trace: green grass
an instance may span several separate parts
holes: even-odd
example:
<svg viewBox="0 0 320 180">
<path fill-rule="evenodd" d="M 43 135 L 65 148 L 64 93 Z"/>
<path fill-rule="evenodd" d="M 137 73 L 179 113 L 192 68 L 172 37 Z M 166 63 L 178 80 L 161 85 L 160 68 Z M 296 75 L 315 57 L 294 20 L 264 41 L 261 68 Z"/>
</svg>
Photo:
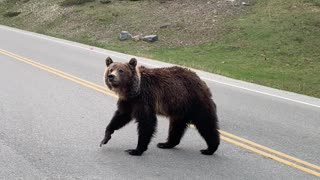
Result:
<svg viewBox="0 0 320 180">
<path fill-rule="evenodd" d="M 306 0 L 303 2 L 312 3 L 317 6 L 320 6 L 320 0 Z"/>
<path fill-rule="evenodd" d="M 179 48 L 173 49 L 157 49 L 151 50 L 148 54 L 153 58 L 200 69 L 251 82 L 317 97 L 320 97 L 320 11 L 315 7 L 306 6 L 302 1 L 296 0 L 260 0 L 252 9 L 251 13 L 226 23 L 225 32 L 220 34 L 220 38 L 215 42 L 194 47 Z"/>
<path fill-rule="evenodd" d="M 4 12 L 0 17 L 0 23 L 49 35 L 117 51 L 156 59 L 199 69 L 246 81 L 317 97 L 320 97 L 320 0 L 256 0 L 255 4 L 249 8 L 246 14 L 227 20 L 221 25 L 221 29 L 216 40 L 212 42 L 194 46 L 169 48 L 163 44 L 162 38 L 176 36 L 176 29 L 161 29 L 157 32 L 161 41 L 153 43 L 126 41 L 118 41 L 117 36 L 122 29 L 114 28 L 108 41 L 102 40 L 105 31 L 109 30 L 111 25 L 116 25 L 121 22 L 134 30 L 138 30 L 147 26 L 148 17 L 144 14 L 139 12 L 141 2 L 119 2 L 106 5 L 101 5 L 99 1 L 93 2 L 88 5 L 74 6 L 71 13 L 61 15 L 50 21 L 36 25 L 26 20 L 34 18 L 33 14 L 21 14 L 15 17 L 3 17 L 4 13 L 9 10 L 13 12 L 19 10 L 15 3 L 0 4 L 0 12 Z M 193 38 L 179 33 L 179 38 Z M 54 1 L 58 4 L 62 1 Z"/>
<path fill-rule="evenodd" d="M 117 46 L 100 45 L 100 47 L 147 57 L 178 64 L 203 70 L 250 82 L 317 97 L 320 97 L 320 9 L 316 6 L 306 4 L 301 0 L 259 0 L 251 10 L 249 14 L 240 17 L 230 21 L 225 24 L 224 31 L 219 34 L 219 39 L 214 42 L 190 47 L 166 48 L 155 45 L 147 50 L 137 49 L 141 46 L 131 42 L 122 42 Z"/>
</svg>

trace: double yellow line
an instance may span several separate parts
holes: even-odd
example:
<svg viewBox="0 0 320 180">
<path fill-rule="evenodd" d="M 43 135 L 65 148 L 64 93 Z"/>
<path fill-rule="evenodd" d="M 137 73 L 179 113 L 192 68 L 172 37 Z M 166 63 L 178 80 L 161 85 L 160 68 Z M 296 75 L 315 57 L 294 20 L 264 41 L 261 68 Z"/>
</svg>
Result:
<svg viewBox="0 0 320 180">
<path fill-rule="evenodd" d="M 320 177 L 320 166 L 315 165 L 299 159 L 261 145 L 243 138 L 237 136 L 227 132 L 220 129 L 221 139 L 225 141 L 243 148 L 263 156 L 274 160 L 281 163 L 297 169 L 315 176 Z M 38 68 L 56 75 L 74 82 L 79 84 L 97 91 L 104 94 L 117 98 L 115 94 L 108 90 L 104 87 L 88 81 L 84 80 L 72 75 L 34 61 L 26 58 L 4 50 L 0 49 L 0 54 L 2 54 L 17 60 L 28 64 Z"/>
</svg>

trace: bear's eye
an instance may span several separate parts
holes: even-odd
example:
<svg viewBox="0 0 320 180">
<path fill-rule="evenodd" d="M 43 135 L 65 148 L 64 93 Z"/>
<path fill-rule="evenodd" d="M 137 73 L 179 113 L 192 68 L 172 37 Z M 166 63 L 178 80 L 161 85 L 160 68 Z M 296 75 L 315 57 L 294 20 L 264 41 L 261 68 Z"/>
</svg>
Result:
<svg viewBox="0 0 320 180">
<path fill-rule="evenodd" d="M 114 69 L 109 69 L 110 72 L 114 71 L 112 70 Z"/>
<path fill-rule="evenodd" d="M 124 72 L 121 68 L 119 71 L 119 73 L 123 73 Z"/>
</svg>

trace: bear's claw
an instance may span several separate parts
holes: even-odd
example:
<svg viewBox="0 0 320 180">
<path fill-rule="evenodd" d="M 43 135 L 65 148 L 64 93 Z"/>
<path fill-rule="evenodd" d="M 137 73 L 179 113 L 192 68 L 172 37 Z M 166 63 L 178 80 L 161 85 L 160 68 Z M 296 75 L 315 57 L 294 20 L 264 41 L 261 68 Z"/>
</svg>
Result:
<svg viewBox="0 0 320 180">
<path fill-rule="evenodd" d="M 105 143 L 106 145 L 111 138 L 111 135 L 106 135 L 104 139 L 101 141 L 100 146 L 101 148 Z"/>
</svg>

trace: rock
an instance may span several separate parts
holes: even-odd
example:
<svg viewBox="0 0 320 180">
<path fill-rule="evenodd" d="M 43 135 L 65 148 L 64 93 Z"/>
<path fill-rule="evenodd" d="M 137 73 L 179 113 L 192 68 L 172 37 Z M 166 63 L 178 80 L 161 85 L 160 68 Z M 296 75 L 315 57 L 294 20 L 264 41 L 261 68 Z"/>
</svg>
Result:
<svg viewBox="0 0 320 180">
<path fill-rule="evenodd" d="M 144 36 L 142 39 L 143 41 L 152 42 L 158 41 L 158 36 L 156 35 L 146 35 L 148 36 Z"/>
<path fill-rule="evenodd" d="M 251 5 L 247 2 L 242 2 L 240 3 L 244 6 L 248 6 Z"/>
<path fill-rule="evenodd" d="M 142 39 L 142 35 L 135 35 L 137 36 L 133 36 L 132 39 L 134 41 L 138 41 Z"/>
<path fill-rule="evenodd" d="M 132 38 L 132 36 L 129 32 L 125 31 L 122 31 L 120 34 L 119 39 L 122 41 L 127 40 Z"/>
</svg>

